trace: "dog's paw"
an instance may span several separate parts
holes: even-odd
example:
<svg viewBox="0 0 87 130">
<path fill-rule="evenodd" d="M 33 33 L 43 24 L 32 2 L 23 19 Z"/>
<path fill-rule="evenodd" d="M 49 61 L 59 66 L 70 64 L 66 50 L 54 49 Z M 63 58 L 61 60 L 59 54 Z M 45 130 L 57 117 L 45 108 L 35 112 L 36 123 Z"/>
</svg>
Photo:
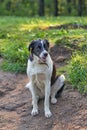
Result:
<svg viewBox="0 0 87 130">
<path fill-rule="evenodd" d="M 38 115 L 38 109 L 32 109 L 31 115 L 33 116 Z"/>
<path fill-rule="evenodd" d="M 52 104 L 56 104 L 57 103 L 57 99 L 55 98 L 51 98 L 51 102 Z"/>
<path fill-rule="evenodd" d="M 29 88 L 29 84 L 30 85 L 28 82 L 25 86 L 27 88 Z"/>
<path fill-rule="evenodd" d="M 59 78 L 59 80 L 63 83 L 65 80 L 65 76 L 62 74 Z"/>
<path fill-rule="evenodd" d="M 52 113 L 50 111 L 49 109 L 49 111 L 45 111 L 45 117 L 48 118 L 52 116 Z"/>
</svg>

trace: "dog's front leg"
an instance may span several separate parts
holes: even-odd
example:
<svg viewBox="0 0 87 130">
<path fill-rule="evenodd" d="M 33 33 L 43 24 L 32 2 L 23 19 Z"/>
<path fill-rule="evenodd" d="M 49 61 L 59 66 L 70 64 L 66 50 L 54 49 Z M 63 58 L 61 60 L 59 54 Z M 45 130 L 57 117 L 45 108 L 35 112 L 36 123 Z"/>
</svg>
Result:
<svg viewBox="0 0 87 130">
<path fill-rule="evenodd" d="M 38 101 L 35 90 L 34 85 L 33 86 L 32 82 L 30 82 L 29 88 L 32 95 L 32 102 L 33 108 L 31 114 L 33 116 L 34 116 L 38 114 L 38 107 L 37 103 Z"/>
<path fill-rule="evenodd" d="M 48 81 L 46 81 L 45 86 L 45 100 L 44 105 L 45 117 L 49 118 L 49 116 L 50 118 L 52 114 L 49 108 L 49 104 L 50 92 L 50 88 L 51 90 L 50 86 L 50 82 Z"/>
</svg>

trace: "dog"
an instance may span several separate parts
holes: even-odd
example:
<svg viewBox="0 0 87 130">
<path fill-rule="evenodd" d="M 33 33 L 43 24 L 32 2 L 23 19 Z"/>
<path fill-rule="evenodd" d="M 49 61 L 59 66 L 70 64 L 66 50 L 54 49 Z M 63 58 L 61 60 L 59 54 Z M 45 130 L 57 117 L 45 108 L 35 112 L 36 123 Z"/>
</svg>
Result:
<svg viewBox="0 0 87 130">
<path fill-rule="evenodd" d="M 57 100 L 58 95 L 62 93 L 64 87 L 65 77 L 64 75 L 59 76 L 56 76 L 56 69 L 54 64 L 49 53 L 49 44 L 48 40 L 44 39 L 45 40 L 39 39 L 32 41 L 29 45 L 28 49 L 30 52 L 30 56 L 28 60 L 27 69 L 27 74 L 29 78 L 29 82 L 26 86 L 30 91 L 32 95 L 32 104 L 33 108 L 31 112 L 31 115 L 34 116 L 38 114 L 38 100 L 44 98 L 44 107 L 45 117 L 49 118 L 50 117 L 52 116 L 52 112 L 51 114 L 49 103 L 50 105 L 50 100 L 51 98 L 51 103 L 54 104 L 58 101 Z"/>
</svg>

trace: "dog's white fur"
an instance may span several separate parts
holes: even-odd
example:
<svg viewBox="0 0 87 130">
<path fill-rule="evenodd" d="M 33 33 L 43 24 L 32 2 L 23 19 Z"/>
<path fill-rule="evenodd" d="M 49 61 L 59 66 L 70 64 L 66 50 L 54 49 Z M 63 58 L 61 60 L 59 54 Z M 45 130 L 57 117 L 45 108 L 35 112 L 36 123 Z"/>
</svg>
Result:
<svg viewBox="0 0 87 130">
<path fill-rule="evenodd" d="M 30 82 L 26 85 L 27 89 L 28 87 L 32 95 L 32 102 L 33 108 L 31 114 L 32 116 L 33 114 L 33 116 L 38 114 L 38 99 L 41 98 L 45 97 L 44 106 L 45 117 L 50 117 L 52 114 L 49 107 L 49 101 L 51 96 L 51 103 L 55 104 L 57 101 L 57 99 L 55 97 L 56 92 L 59 90 L 64 83 L 65 79 L 64 75 L 61 75 L 53 85 L 51 88 L 51 79 L 53 68 L 53 62 L 49 54 L 48 55 L 46 59 L 46 64 L 41 64 L 37 62 L 39 62 L 39 58 L 38 57 L 34 55 L 34 59 L 33 57 L 34 60 L 32 62 L 29 60 L 28 59 L 27 74 L 28 75 Z"/>
</svg>

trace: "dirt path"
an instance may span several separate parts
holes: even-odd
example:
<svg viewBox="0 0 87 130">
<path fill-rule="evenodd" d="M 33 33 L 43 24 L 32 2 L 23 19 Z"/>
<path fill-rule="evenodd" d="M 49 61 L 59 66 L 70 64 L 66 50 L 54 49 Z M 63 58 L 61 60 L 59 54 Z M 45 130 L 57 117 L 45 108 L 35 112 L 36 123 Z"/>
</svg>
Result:
<svg viewBox="0 0 87 130">
<path fill-rule="evenodd" d="M 53 114 L 53 115 L 51 118 L 47 119 L 44 117 L 43 106 L 43 101 L 40 101 L 39 106 L 39 115 L 34 117 L 33 118 L 30 114 L 32 108 L 31 103 L 31 95 L 29 91 L 29 90 L 24 87 L 28 81 L 27 76 L 25 75 L 18 74 L 18 75 L 10 73 L 5 73 L 7 72 L 0 71 L 0 130 L 87 130 L 87 97 L 80 94 L 75 90 L 74 90 L 69 86 L 71 85 L 66 85 L 66 87 L 63 92 L 62 97 L 59 98 L 57 103 L 56 105 L 52 105 L 51 103 L 51 110 Z M 59 65 L 64 64 L 61 62 L 65 60 L 56 59 L 56 63 L 59 63 Z M 68 58 L 68 53 L 66 50 L 67 54 L 63 56 L 62 59 L 65 59 L 65 56 Z M 61 56 L 60 53 L 59 56 Z"/>
</svg>

